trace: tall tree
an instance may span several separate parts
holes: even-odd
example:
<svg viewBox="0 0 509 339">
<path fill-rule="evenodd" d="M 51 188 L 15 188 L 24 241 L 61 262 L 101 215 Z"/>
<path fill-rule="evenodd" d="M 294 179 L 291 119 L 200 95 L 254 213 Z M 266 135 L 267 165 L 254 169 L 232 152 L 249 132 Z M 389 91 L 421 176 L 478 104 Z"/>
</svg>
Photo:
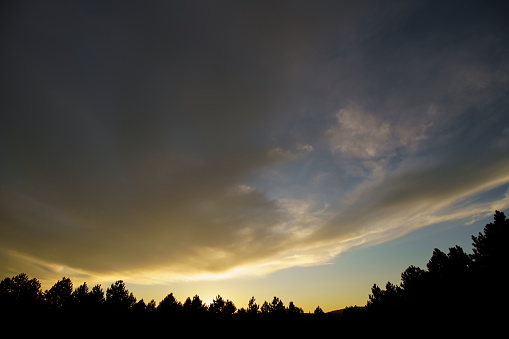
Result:
<svg viewBox="0 0 509 339">
<path fill-rule="evenodd" d="M 430 259 L 427 264 L 428 272 L 432 275 L 436 277 L 441 277 L 446 271 L 448 267 L 448 263 L 449 261 L 447 255 L 443 252 L 437 248 L 436 247 L 433 251 L 432 257 Z"/>
<path fill-rule="evenodd" d="M 81 303 L 86 303 L 90 292 L 88 286 L 86 282 L 84 282 L 84 283 L 75 289 L 72 294 L 73 301 L 78 304 Z"/>
<path fill-rule="evenodd" d="M 185 302 L 183 306 L 183 310 L 188 314 L 192 314 L 196 315 L 204 313 L 207 309 L 198 295 L 195 295 L 192 299 L 188 297 Z"/>
<path fill-rule="evenodd" d="M 423 282 L 426 271 L 418 267 L 411 265 L 401 274 L 401 278 L 402 282 L 401 285 L 404 290 L 409 290 L 419 288 Z"/>
<path fill-rule="evenodd" d="M 286 309 L 282 300 L 275 296 L 274 297 L 270 305 L 270 312 L 277 315 L 281 315 L 285 314 L 286 310 Z"/>
<path fill-rule="evenodd" d="M 468 270 L 471 265 L 471 257 L 466 253 L 464 251 L 461 247 L 456 245 L 456 246 L 449 248 L 449 252 L 447 255 L 449 261 L 448 265 L 448 269 L 453 275 L 464 274 Z"/>
<path fill-rule="evenodd" d="M 191 308 L 192 312 L 201 313 L 205 312 L 207 309 L 206 305 L 203 302 L 198 295 L 195 295 L 192 300 L 191 304 Z"/>
<path fill-rule="evenodd" d="M 265 300 L 260 309 L 260 310 L 262 314 L 267 314 L 271 312 L 271 308 L 270 304 L 266 301 Z"/>
<path fill-rule="evenodd" d="M 478 236 L 472 236 L 473 254 L 471 255 L 472 261 L 472 268 L 474 272 L 474 282 L 477 286 L 477 288 L 482 290 L 482 295 L 477 296 L 476 308 L 490 310 L 501 309 L 501 306 L 507 303 L 505 280 L 507 264 L 509 260 L 509 252 L 507 248 L 507 240 L 509 237 L 509 221 L 503 212 L 495 211 L 494 217 L 494 221 L 485 225 L 483 232 L 478 234 Z M 485 312 L 485 317 L 493 315 L 493 311 L 489 312 Z"/>
<path fill-rule="evenodd" d="M 225 302 L 221 296 L 219 294 L 211 303 L 209 306 L 208 311 L 213 314 L 220 315 L 222 314 L 225 306 Z"/>
<path fill-rule="evenodd" d="M 106 297 L 105 304 L 107 308 L 113 311 L 120 312 L 129 310 L 136 302 L 136 299 L 133 294 L 128 291 L 125 284 L 122 280 L 118 280 L 109 287 L 106 291 Z"/>
<path fill-rule="evenodd" d="M 302 308 L 298 307 L 294 305 L 293 301 L 290 301 L 287 311 L 287 314 L 292 315 L 300 314 L 304 312 L 303 311 Z"/>
<path fill-rule="evenodd" d="M 256 300 L 254 296 L 252 296 L 248 303 L 247 313 L 250 314 L 257 314 L 259 310 L 259 306 L 256 302 Z"/>
<path fill-rule="evenodd" d="M 157 311 L 160 312 L 170 314 L 175 314 L 181 311 L 182 309 L 182 304 L 178 301 L 176 299 L 173 294 L 174 293 L 170 293 L 161 301 L 157 307 Z M 191 302 L 189 298 L 189 307 Z"/>
<path fill-rule="evenodd" d="M 134 303 L 130 309 L 130 311 L 131 311 L 135 313 L 142 313 L 146 311 L 147 307 L 147 306 L 143 299 L 142 299 L 135 303 Z"/>
<path fill-rule="evenodd" d="M 472 237 L 473 252 L 472 257 L 475 267 L 479 269 L 483 269 L 491 271 L 500 271 L 499 268 L 506 264 L 508 259 L 507 240 L 509 237 L 509 221 L 503 212 L 495 211 L 494 222 L 487 224 L 484 228 L 484 232 Z"/>
<path fill-rule="evenodd" d="M 182 308 L 185 313 L 191 313 L 192 311 L 192 301 L 190 297 L 187 297 L 184 303 L 183 304 Z"/>
<path fill-rule="evenodd" d="M 233 314 L 234 314 L 237 309 L 233 302 L 227 299 L 223 308 L 223 316 L 229 316 Z"/>
<path fill-rule="evenodd" d="M 37 312 L 43 306 L 43 293 L 41 289 L 41 283 L 35 278 L 30 279 L 27 274 L 22 273 L 10 278 L 5 278 L 0 283 L 0 306 L 4 312 Z"/>
<path fill-rule="evenodd" d="M 83 312 L 92 312 L 99 311 L 104 302 L 104 292 L 100 285 L 96 285 L 90 290 L 86 282 L 85 282 L 73 291 L 71 298 L 72 300 L 72 306 L 73 310 Z"/>
<path fill-rule="evenodd" d="M 93 309 L 98 310 L 102 307 L 105 301 L 105 299 L 104 292 L 100 284 L 96 284 L 91 290 L 89 294 L 90 307 Z"/>
<path fill-rule="evenodd" d="M 414 304 L 426 298 L 427 293 L 425 288 L 427 282 L 426 278 L 428 272 L 418 267 L 411 265 L 401 274 L 401 288 L 403 289 L 406 302 Z"/>
<path fill-rule="evenodd" d="M 154 299 L 150 299 L 152 300 L 147 304 L 146 308 L 147 312 L 154 312 L 156 309 L 156 303 Z"/>
<path fill-rule="evenodd" d="M 45 292 L 45 298 L 51 309 L 56 310 L 62 310 L 68 307 L 72 301 L 73 284 L 70 278 L 63 277 L 62 279 L 57 281 L 50 289 Z"/>
<path fill-rule="evenodd" d="M 368 301 L 366 306 L 369 308 L 374 309 L 378 308 L 381 304 L 382 303 L 383 291 L 377 284 L 374 284 L 371 289 L 372 293 L 368 295 Z"/>
</svg>

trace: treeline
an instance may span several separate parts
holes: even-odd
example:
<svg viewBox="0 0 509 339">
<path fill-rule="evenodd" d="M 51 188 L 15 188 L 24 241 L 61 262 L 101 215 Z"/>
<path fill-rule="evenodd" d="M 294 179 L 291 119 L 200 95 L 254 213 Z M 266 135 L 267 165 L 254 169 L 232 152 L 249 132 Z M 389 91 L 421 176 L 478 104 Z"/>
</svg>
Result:
<svg viewBox="0 0 509 339">
<path fill-rule="evenodd" d="M 180 303 L 170 292 L 161 302 L 139 300 L 128 290 L 122 280 L 117 281 L 104 291 L 99 284 L 91 288 L 85 283 L 74 289 L 71 280 L 65 277 L 55 283 L 50 289 L 43 292 L 39 281 L 23 273 L 0 281 L 0 310 L 4 317 L 9 314 L 9 319 L 23 319 L 28 316 L 43 316 L 55 319 L 70 317 L 75 321 L 94 316 L 110 317 L 114 316 L 117 322 L 109 323 L 112 328 L 117 328 L 119 319 L 135 320 L 138 324 L 152 321 L 151 326 L 160 327 L 166 324 L 202 324 L 210 322 L 244 326 L 248 324 L 286 324 L 280 328 L 292 329 L 300 335 L 310 330 L 315 334 L 320 329 L 329 334 L 339 329 L 344 333 L 354 333 L 361 328 L 366 333 L 380 333 L 397 329 L 409 331 L 418 330 L 420 334 L 427 330 L 439 328 L 470 334 L 482 327 L 484 334 L 488 328 L 498 330 L 506 313 L 507 297 L 504 288 L 508 255 L 507 247 L 509 222 L 503 212 L 495 211 L 494 222 L 485 225 L 484 232 L 472 237 L 473 252 L 468 254 L 459 246 L 450 247 L 448 253 L 435 249 L 425 269 L 414 266 L 408 267 L 401 275 L 401 284 L 387 283 L 383 289 L 374 284 L 365 307 L 350 307 L 332 314 L 325 314 L 319 306 L 313 313 L 305 313 L 291 301 L 287 306 L 278 297 L 259 305 L 254 297 L 249 300 L 246 308 L 237 308 L 233 302 L 218 295 L 208 306 L 196 295 Z M 123 330 L 128 331 L 133 327 L 124 325 Z"/>
<path fill-rule="evenodd" d="M 218 295 L 208 306 L 197 295 L 188 298 L 182 303 L 171 293 L 158 303 L 151 299 L 147 304 L 143 299 L 138 300 L 126 287 L 122 280 L 116 281 L 104 291 L 100 284 L 91 288 L 85 283 L 74 289 L 71 279 L 65 277 L 58 281 L 49 289 L 43 292 L 39 281 L 22 273 L 12 277 L 3 279 L 0 283 L 0 326 L 4 330 L 11 330 L 13 334 L 20 332 L 27 336 L 31 335 L 52 334 L 56 328 L 60 332 L 78 332 L 89 335 L 136 336 L 146 335 L 146 331 L 165 334 L 170 329 L 187 329 L 194 328 L 194 332 L 204 332 L 219 326 L 230 334 L 224 337 L 234 336 L 235 330 L 241 330 L 247 326 L 254 326 L 255 331 L 271 331 L 282 335 L 291 333 L 300 334 L 311 331 L 325 333 L 327 327 L 321 326 L 327 318 L 322 309 L 318 306 L 314 313 L 305 313 L 291 301 L 287 307 L 280 298 L 274 297 L 271 302 L 265 301 L 259 306 L 254 296 L 248 302 L 247 307 L 237 308 L 233 302 Z"/>
<path fill-rule="evenodd" d="M 139 300 L 127 289 L 125 283 L 119 279 L 104 291 L 100 284 L 89 288 L 86 282 L 74 289 L 70 278 L 64 277 L 56 282 L 50 289 L 43 292 L 41 288 L 41 283 L 35 278 L 30 279 L 24 272 L 11 278 L 7 277 L 0 282 L 0 309 L 5 313 L 30 313 L 43 312 L 70 313 L 74 312 L 97 313 L 118 313 L 149 314 L 155 312 L 172 316 L 184 315 L 195 316 L 206 315 L 223 318 L 235 315 L 247 315 L 291 316 L 305 313 L 291 301 L 286 307 L 282 300 L 275 296 L 270 303 L 266 301 L 261 305 L 257 304 L 254 295 L 248 302 L 247 308 L 238 309 L 232 301 L 223 299 L 219 294 L 208 306 L 196 294 L 193 298 L 188 297 L 183 304 L 175 298 L 172 292 L 157 304 L 153 299 L 147 303 L 143 299 Z M 313 314 L 321 315 L 324 311 L 318 306 Z"/>
</svg>

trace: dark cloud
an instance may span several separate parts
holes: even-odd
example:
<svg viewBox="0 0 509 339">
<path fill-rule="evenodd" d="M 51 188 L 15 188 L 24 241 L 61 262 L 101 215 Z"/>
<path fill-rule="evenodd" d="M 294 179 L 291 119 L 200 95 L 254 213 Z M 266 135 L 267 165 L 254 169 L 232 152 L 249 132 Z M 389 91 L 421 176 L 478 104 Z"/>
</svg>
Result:
<svg viewBox="0 0 509 339">
<path fill-rule="evenodd" d="M 11 3 L 2 14 L 1 99 L 0 152 L 0 244 L 6 273 L 21 264 L 51 273 L 68 269 L 78 275 L 126 272 L 135 276 L 147 271 L 167 272 L 165 278 L 254 267 L 253 271 L 324 262 L 348 247 L 366 241 L 380 241 L 438 220 L 468 215 L 447 209 L 466 196 L 506 182 L 508 65 L 507 32 L 503 7 L 476 1 L 465 3 L 393 2 L 389 5 L 371 1 L 339 2 L 226 2 L 193 1 L 142 4 L 138 2 L 61 2 Z M 402 222 L 415 212 L 411 227 Z"/>
</svg>

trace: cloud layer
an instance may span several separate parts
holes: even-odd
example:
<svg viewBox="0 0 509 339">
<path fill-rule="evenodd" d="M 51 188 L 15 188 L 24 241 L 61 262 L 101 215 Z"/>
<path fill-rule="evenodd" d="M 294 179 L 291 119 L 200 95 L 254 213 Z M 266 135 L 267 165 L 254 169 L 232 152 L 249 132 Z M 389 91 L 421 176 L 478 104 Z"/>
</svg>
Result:
<svg viewBox="0 0 509 339">
<path fill-rule="evenodd" d="M 267 273 L 286 267 L 321 264 L 353 246 L 375 244 L 440 221 L 475 218 L 509 206 L 507 196 L 488 193 L 509 183 L 508 93 L 509 77 L 507 29 L 502 11 L 480 2 L 439 6 L 425 2 L 395 2 L 382 7 L 376 2 L 328 3 L 293 2 L 275 4 L 214 2 L 155 4 L 108 3 L 95 6 L 88 4 L 55 4 L 51 1 L 30 6 L 15 3 L 4 16 L 0 38 L 6 52 L 2 53 L 0 151 L 0 273 L 8 275 L 31 270 L 43 277 L 64 274 L 86 277 L 128 277 L 141 283 Z"/>
</svg>

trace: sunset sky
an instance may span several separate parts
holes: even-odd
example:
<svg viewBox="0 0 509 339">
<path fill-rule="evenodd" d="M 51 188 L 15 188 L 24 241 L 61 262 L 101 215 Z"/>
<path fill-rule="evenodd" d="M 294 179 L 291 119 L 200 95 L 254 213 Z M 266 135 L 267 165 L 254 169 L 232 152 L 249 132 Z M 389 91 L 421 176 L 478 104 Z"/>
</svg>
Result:
<svg viewBox="0 0 509 339">
<path fill-rule="evenodd" d="M 46 289 L 63 276 L 71 277 L 76 287 L 82 283 L 108 285 L 121 278 L 138 299 L 161 301 L 170 291 L 180 300 L 198 294 L 207 304 L 218 294 L 244 308 L 253 294 L 259 304 L 276 296 L 312 312 L 318 304 L 326 311 L 366 303 L 372 284 L 399 283 L 400 273 L 411 264 L 424 268 L 435 246 L 444 251 L 456 244 L 471 252 L 470 235 L 480 232 L 496 210 L 507 211 L 509 204 L 509 15 L 507 2 L 492 1 L 40 1 L 2 1 L 0 17 L 0 279 L 23 272 L 40 280 Z"/>
</svg>

